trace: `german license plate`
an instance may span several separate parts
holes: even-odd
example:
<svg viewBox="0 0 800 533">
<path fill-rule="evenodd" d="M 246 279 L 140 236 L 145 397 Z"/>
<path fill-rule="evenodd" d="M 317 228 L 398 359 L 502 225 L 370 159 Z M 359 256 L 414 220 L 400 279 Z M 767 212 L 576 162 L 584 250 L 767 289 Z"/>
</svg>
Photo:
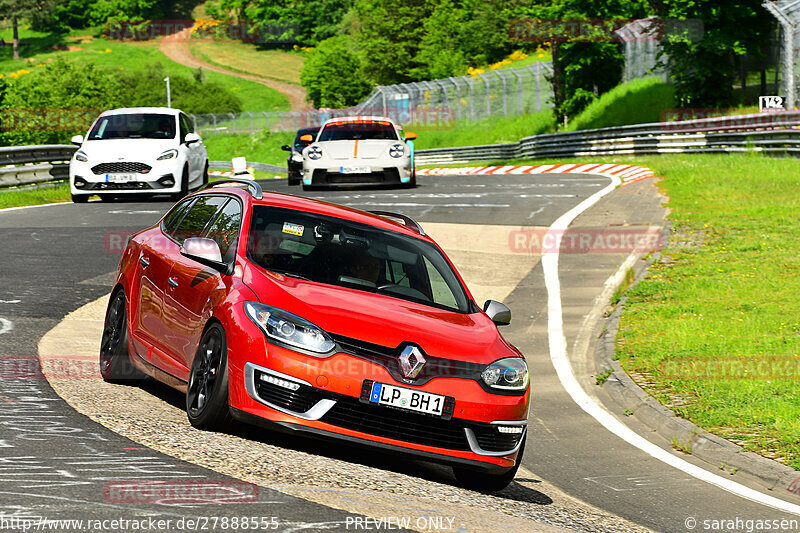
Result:
<svg viewBox="0 0 800 533">
<path fill-rule="evenodd" d="M 430 393 L 374 382 L 369 397 L 369 402 L 423 413 L 441 416 L 444 411 L 446 397 Z"/>
<path fill-rule="evenodd" d="M 371 172 L 371 168 L 368 166 L 341 166 L 340 169 L 340 173 L 345 174 L 368 174 Z"/>
<path fill-rule="evenodd" d="M 136 181 L 136 174 L 113 173 L 115 174 L 105 174 L 105 181 L 111 183 L 124 183 Z"/>
</svg>

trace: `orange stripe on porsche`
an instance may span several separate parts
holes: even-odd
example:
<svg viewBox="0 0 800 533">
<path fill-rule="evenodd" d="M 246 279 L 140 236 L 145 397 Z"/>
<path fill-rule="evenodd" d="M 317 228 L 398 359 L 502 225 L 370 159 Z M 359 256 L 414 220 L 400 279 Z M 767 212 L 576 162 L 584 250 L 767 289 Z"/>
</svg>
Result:
<svg viewBox="0 0 800 533">
<path fill-rule="evenodd" d="M 354 158 L 357 158 L 358 150 L 358 141 L 356 138 L 354 146 Z"/>
</svg>

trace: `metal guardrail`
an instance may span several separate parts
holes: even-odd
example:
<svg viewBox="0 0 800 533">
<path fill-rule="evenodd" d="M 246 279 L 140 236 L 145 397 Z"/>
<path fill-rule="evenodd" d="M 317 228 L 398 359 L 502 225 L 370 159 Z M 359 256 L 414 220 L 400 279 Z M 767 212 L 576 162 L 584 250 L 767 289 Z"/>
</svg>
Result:
<svg viewBox="0 0 800 533">
<path fill-rule="evenodd" d="M 73 145 L 49 145 L 39 146 L 34 145 L 30 146 L 0 147 L 0 187 L 19 186 L 68 178 L 69 162 L 77 148 Z"/>
<path fill-rule="evenodd" d="M 800 111 L 707 118 L 696 120 L 646 124 L 538 135 L 524 138 L 516 143 L 418 150 L 415 162 L 420 165 L 491 161 L 507 161 L 519 159 L 567 158 L 589 156 L 644 155 L 678 153 L 724 153 L 754 151 L 779 154 L 800 155 Z M 70 145 L 37 146 L 0 147 L 0 187 L 38 183 L 68 178 L 68 163 L 77 147 Z M 280 173 L 286 170 L 282 166 L 259 163 L 250 163 L 257 170 Z M 210 168 L 229 168 L 229 162 L 211 161 Z"/>
<path fill-rule="evenodd" d="M 562 158 L 607 155 L 646 155 L 672 153 L 722 153 L 752 151 L 792 154 L 800 152 L 800 112 L 793 111 L 781 113 L 744 115 L 675 122 L 656 123 L 539 135 L 525 138 L 516 143 L 422 150 L 417 151 L 416 162 L 421 165 L 455 163 L 475 161 L 504 161 L 520 159 Z"/>
</svg>

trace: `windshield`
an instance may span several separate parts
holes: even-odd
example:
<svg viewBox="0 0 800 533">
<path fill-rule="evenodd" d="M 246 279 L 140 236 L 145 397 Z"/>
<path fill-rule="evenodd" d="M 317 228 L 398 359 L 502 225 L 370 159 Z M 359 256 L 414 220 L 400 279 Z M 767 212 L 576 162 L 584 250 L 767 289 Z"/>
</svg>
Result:
<svg viewBox="0 0 800 533">
<path fill-rule="evenodd" d="M 174 116 L 165 114 L 149 113 L 131 113 L 127 114 L 110 115 L 100 118 L 94 125 L 89 134 L 88 140 L 99 140 L 129 138 L 165 139 L 173 139 L 176 135 L 176 121 Z"/>
<path fill-rule="evenodd" d="M 304 135 L 309 134 L 315 138 L 319 130 L 316 128 L 306 128 L 298 131 L 295 137 L 293 145 L 294 151 L 298 152 L 302 152 L 305 147 L 309 146 L 310 143 L 299 140 Z"/>
<path fill-rule="evenodd" d="M 326 125 L 322 131 L 317 141 L 358 140 L 368 139 L 389 140 L 398 140 L 398 135 L 392 123 L 385 121 L 349 121 L 345 122 L 333 122 Z"/>
<path fill-rule="evenodd" d="M 467 314 L 471 308 L 465 291 L 446 259 L 436 246 L 417 238 L 341 219 L 292 210 L 255 205 L 248 240 L 248 257 L 256 264 L 273 272 L 317 282 L 376 293 Z"/>
</svg>

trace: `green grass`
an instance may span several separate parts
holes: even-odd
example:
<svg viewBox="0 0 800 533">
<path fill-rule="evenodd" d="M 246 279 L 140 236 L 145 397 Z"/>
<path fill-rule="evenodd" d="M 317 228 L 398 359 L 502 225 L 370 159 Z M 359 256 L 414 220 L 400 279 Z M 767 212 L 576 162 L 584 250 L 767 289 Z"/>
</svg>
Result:
<svg viewBox="0 0 800 533">
<path fill-rule="evenodd" d="M 798 382 L 778 379 L 702 379 L 666 370 L 668 363 L 704 363 L 731 358 L 744 362 L 788 359 L 800 365 L 800 321 L 796 307 L 800 290 L 800 212 L 800 161 L 788 159 L 771 159 L 758 155 L 712 155 L 704 156 L 667 156 L 636 159 L 665 178 L 660 184 L 669 200 L 670 218 L 676 231 L 661 260 L 651 267 L 647 278 L 627 293 L 629 300 L 621 321 L 616 352 L 626 372 L 646 376 L 648 391 L 678 414 L 719 435 L 744 444 L 746 448 L 800 468 L 800 404 L 797 400 Z"/>
<path fill-rule="evenodd" d="M 255 45 L 232 41 L 218 40 L 197 40 L 190 43 L 192 54 L 207 62 L 223 68 L 264 78 L 296 84 L 300 85 L 300 72 L 303 66 L 304 56 L 298 53 L 276 50 L 259 50 Z"/>
<path fill-rule="evenodd" d="M 22 58 L 16 61 L 12 60 L 11 46 L 0 48 L 0 73 L 6 76 L 21 69 L 31 70 L 49 62 L 57 55 L 64 55 L 70 60 L 107 69 L 139 70 L 152 63 L 159 62 L 165 66 L 167 74 L 175 75 L 192 76 L 195 70 L 170 60 L 159 51 L 157 41 L 137 42 L 123 42 L 91 37 L 90 32 L 85 30 L 61 38 L 24 29 L 21 33 L 22 49 Z M 284 95 L 264 85 L 232 76 L 214 72 L 205 72 L 206 78 L 232 91 L 241 100 L 243 111 L 280 111 L 289 109 L 289 103 Z M 10 30 L 0 31 L 0 37 L 9 42 L 11 37 Z M 53 50 L 53 46 L 66 49 Z"/>
<path fill-rule="evenodd" d="M 55 186 L 48 186 L 30 190 L 6 190 L 0 189 L 0 209 L 25 206 L 64 202 L 71 201 L 69 186 L 65 184 Z"/>
<path fill-rule="evenodd" d="M 242 156 L 246 157 L 247 161 L 285 166 L 288 153 L 280 149 L 283 144 L 292 144 L 295 132 L 289 132 L 277 132 L 273 133 L 263 132 L 253 136 L 247 135 L 222 135 L 208 136 L 204 138 L 210 161 L 227 161 L 234 157 Z"/>
<path fill-rule="evenodd" d="M 457 121 L 453 125 L 436 127 L 410 124 L 404 126 L 404 130 L 418 133 L 419 137 L 415 142 L 415 148 L 420 149 L 516 142 L 525 137 L 551 131 L 554 124 L 554 117 L 549 111 L 525 115 L 506 117 L 496 117 L 486 120 L 473 122 L 465 121 Z"/>
<path fill-rule="evenodd" d="M 567 129 L 571 131 L 641 123 L 658 122 L 665 120 L 662 116 L 665 110 L 677 107 L 674 98 L 674 89 L 658 78 L 650 77 L 631 81 L 620 85 L 602 95 L 574 118 L 570 117 Z"/>
</svg>

